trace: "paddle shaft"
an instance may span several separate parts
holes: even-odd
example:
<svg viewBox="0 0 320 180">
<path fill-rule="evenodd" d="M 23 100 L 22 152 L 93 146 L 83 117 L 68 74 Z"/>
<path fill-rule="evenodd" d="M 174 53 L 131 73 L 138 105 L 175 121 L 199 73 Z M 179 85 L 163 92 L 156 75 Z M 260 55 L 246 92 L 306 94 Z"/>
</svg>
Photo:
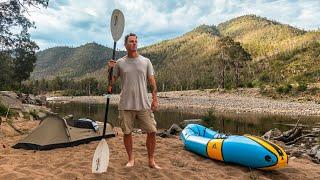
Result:
<svg viewBox="0 0 320 180">
<path fill-rule="evenodd" d="M 110 98 L 111 97 L 107 96 L 106 107 L 105 114 L 104 123 L 103 136 L 101 137 L 105 138 L 106 127 L 108 120 L 108 113 Z M 111 68 L 109 72 L 108 78 L 109 84 L 110 85 L 112 80 L 112 76 L 113 68 Z M 114 41 L 114 45 L 113 50 L 112 60 L 116 59 L 115 58 L 116 45 L 116 41 Z M 110 94 L 113 92 L 107 92 L 107 94 L 111 93 Z"/>
</svg>

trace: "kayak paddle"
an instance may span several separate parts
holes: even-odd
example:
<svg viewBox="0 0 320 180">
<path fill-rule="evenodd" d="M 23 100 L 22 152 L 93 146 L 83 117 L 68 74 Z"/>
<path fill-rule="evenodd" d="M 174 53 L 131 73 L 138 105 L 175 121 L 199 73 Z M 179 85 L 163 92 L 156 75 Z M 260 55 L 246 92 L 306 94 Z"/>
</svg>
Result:
<svg viewBox="0 0 320 180">
<path fill-rule="evenodd" d="M 105 139 L 105 135 L 107 122 L 109 103 L 110 99 L 110 94 L 107 94 L 106 97 L 107 101 L 106 102 L 106 108 L 105 113 L 104 126 L 102 138 L 99 143 L 96 149 L 93 157 L 92 166 L 92 173 L 102 173 L 107 171 L 109 160 L 109 148 L 107 143 Z M 121 37 L 124 29 L 124 26 L 125 22 L 123 13 L 119 10 L 115 9 L 112 14 L 110 24 L 111 31 L 114 42 L 113 53 L 112 57 L 113 61 L 115 59 L 116 43 Z M 108 76 L 109 83 L 110 83 L 112 76 L 112 67 L 109 72 L 109 78 Z"/>
</svg>

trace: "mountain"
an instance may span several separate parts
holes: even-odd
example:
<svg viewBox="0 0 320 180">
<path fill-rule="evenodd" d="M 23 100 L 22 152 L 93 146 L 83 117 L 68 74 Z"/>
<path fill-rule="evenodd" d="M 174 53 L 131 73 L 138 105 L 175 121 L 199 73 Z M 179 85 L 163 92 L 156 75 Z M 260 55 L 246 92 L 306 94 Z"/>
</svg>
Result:
<svg viewBox="0 0 320 180">
<path fill-rule="evenodd" d="M 217 84 L 216 77 L 218 71 L 217 61 L 215 57 L 218 53 L 217 42 L 219 38 L 219 33 L 215 26 L 210 26 L 202 25 L 187 33 L 177 38 L 171 40 L 167 40 L 157 44 L 140 49 L 140 53 L 151 59 L 157 71 L 157 78 L 162 88 L 167 89 L 166 86 L 170 86 L 170 89 L 192 89 L 194 88 L 214 86 Z"/>
<path fill-rule="evenodd" d="M 41 78 L 51 79 L 56 76 L 66 77 L 73 78 L 80 78 L 83 76 L 90 74 L 95 74 L 96 71 L 101 69 L 106 66 L 107 58 L 112 58 L 112 49 L 103 46 L 96 43 L 89 43 L 76 48 L 64 47 L 56 47 L 47 49 L 43 51 L 38 52 L 37 55 L 38 60 L 34 71 L 32 74 L 32 78 L 38 79 Z M 121 51 L 116 54 L 120 55 L 124 55 L 124 51 Z"/>
<path fill-rule="evenodd" d="M 227 85 L 234 86 L 236 79 L 241 79 L 240 85 L 248 84 L 259 81 L 261 83 L 273 84 L 297 82 L 301 81 L 310 82 L 314 82 L 319 81 L 320 73 L 320 31 L 306 31 L 294 27 L 261 17 L 253 15 L 245 15 L 222 23 L 216 26 L 202 25 L 179 37 L 167 40 L 145 47 L 139 49 L 139 52 L 150 59 L 154 65 L 159 89 L 171 90 L 209 88 L 221 86 L 221 83 Z M 42 51 L 37 54 L 38 59 L 36 67 L 32 77 L 38 79 L 43 77 L 52 78 L 58 75 L 64 77 L 78 78 L 89 77 L 95 77 L 99 79 L 106 76 L 105 67 L 107 57 L 111 57 L 112 49 L 94 43 L 90 43 L 76 48 L 62 47 L 58 47 L 52 48 Z M 250 54 L 252 61 L 242 62 L 239 64 L 239 51 L 243 50 L 239 46 L 245 51 Z M 125 52 L 118 52 L 119 57 L 125 54 Z M 226 60 L 226 52 L 230 54 Z"/>
<path fill-rule="evenodd" d="M 316 32 L 301 30 L 297 28 L 274 21 L 269 20 L 265 18 L 254 15 L 247 15 L 232 19 L 218 25 L 218 29 L 222 36 L 229 36 L 235 40 L 239 42 L 248 50 L 255 60 L 259 60 L 277 54 L 292 50 L 298 48 L 300 48 L 306 44 L 311 42 L 320 37 L 320 33 Z"/>
</svg>

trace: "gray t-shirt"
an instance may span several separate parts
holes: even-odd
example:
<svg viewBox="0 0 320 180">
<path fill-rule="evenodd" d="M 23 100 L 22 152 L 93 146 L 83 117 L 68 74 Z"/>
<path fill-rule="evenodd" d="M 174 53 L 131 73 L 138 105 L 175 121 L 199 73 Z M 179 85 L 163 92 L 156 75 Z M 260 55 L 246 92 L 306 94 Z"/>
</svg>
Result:
<svg viewBox="0 0 320 180">
<path fill-rule="evenodd" d="M 117 60 L 116 64 L 113 70 L 113 76 L 120 77 L 121 81 L 121 87 L 120 100 L 118 110 L 136 110 L 138 111 L 151 108 L 150 102 L 148 98 L 147 84 L 148 76 L 154 75 L 154 70 L 151 62 L 149 59 L 140 55 L 136 58 L 130 58 L 126 56 L 122 57 L 121 59 Z"/>
</svg>

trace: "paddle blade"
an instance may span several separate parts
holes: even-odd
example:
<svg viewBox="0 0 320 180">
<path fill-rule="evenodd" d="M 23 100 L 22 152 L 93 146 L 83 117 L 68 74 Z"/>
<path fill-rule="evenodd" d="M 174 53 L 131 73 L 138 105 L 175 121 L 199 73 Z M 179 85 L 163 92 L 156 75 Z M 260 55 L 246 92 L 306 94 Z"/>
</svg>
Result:
<svg viewBox="0 0 320 180">
<path fill-rule="evenodd" d="M 118 41 L 121 37 L 124 30 L 124 27 L 125 21 L 123 13 L 120 10 L 116 9 L 115 9 L 112 14 L 111 21 L 110 20 L 110 25 L 112 36 L 114 40 L 114 41 Z"/>
<path fill-rule="evenodd" d="M 92 166 L 92 173 L 102 173 L 106 172 L 108 167 L 109 161 L 109 148 L 107 143 L 105 139 L 102 139 L 99 143 L 96 149 L 93 157 Z"/>
</svg>

